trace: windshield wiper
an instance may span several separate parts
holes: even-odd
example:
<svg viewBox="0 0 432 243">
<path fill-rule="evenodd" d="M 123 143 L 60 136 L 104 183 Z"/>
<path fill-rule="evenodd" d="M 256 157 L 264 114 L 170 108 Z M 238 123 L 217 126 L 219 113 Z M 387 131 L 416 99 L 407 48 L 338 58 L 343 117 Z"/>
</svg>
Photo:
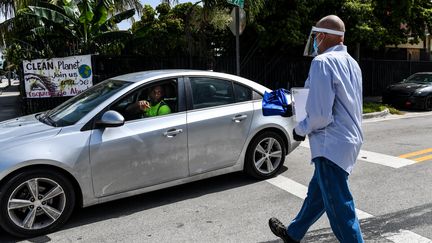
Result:
<svg viewBox="0 0 432 243">
<path fill-rule="evenodd" d="M 44 113 L 43 113 L 38 116 L 39 121 L 40 121 L 48 125 L 56 127 L 57 126 L 55 121 L 49 116 L 47 114 L 48 112 Z"/>
<path fill-rule="evenodd" d="M 47 122 L 51 124 L 50 125 L 54 126 L 55 128 L 57 126 L 56 122 L 48 115 L 45 115 L 44 117 Z"/>
</svg>

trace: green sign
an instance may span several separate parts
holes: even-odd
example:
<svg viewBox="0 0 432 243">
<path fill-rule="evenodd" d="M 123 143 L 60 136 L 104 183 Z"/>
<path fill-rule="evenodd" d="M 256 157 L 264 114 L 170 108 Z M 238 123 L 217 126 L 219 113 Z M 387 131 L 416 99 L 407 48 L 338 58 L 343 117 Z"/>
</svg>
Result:
<svg viewBox="0 0 432 243">
<path fill-rule="evenodd" d="M 238 6 L 241 8 L 244 8 L 244 0 L 227 0 L 228 3 Z"/>
</svg>

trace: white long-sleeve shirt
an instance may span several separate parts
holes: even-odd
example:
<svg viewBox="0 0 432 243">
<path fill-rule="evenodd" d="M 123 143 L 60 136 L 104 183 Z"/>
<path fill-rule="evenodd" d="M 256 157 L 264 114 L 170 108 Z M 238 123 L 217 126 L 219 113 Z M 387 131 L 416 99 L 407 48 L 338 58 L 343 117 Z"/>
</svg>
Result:
<svg viewBox="0 0 432 243">
<path fill-rule="evenodd" d="M 328 49 L 323 53 L 313 59 L 305 85 L 309 89 L 309 93 L 306 104 L 306 110 L 307 116 L 295 129 L 297 134 L 303 136 L 308 135 L 312 155 L 312 159 L 318 157 L 325 157 L 333 162 L 350 174 L 356 161 L 358 155 L 363 141 L 363 137 L 361 125 L 362 121 L 362 77 L 361 70 L 358 64 L 348 53 L 346 45 L 337 45 Z"/>
</svg>

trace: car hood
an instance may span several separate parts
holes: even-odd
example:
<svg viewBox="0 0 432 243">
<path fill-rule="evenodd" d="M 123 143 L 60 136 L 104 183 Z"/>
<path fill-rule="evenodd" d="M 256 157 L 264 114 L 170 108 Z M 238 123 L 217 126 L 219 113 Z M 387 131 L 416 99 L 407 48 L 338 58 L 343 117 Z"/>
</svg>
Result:
<svg viewBox="0 0 432 243">
<path fill-rule="evenodd" d="M 43 123 L 36 119 L 35 114 L 31 115 L 25 116 L 0 122 L 0 148 L 4 149 L 6 147 L 15 146 L 24 143 L 31 142 L 37 139 L 40 139 L 56 135 L 62 129 L 57 127 L 53 127 Z"/>
<path fill-rule="evenodd" d="M 411 83 L 397 83 L 390 86 L 389 85 L 389 90 L 399 92 L 397 91 L 408 92 L 413 92 L 417 90 L 422 89 L 429 86 L 430 85 L 425 84 Z"/>
</svg>

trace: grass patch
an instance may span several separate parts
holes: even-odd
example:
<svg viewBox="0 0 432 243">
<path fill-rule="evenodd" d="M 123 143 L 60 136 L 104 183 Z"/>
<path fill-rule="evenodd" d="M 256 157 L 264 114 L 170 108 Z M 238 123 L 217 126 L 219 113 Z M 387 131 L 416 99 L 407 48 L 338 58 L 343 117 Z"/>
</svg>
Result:
<svg viewBox="0 0 432 243">
<path fill-rule="evenodd" d="M 400 115 L 403 114 L 403 113 L 395 108 L 385 104 L 379 103 L 369 102 L 367 102 L 363 104 L 363 113 L 366 114 L 366 113 L 379 112 L 384 110 L 387 108 L 391 114 L 396 114 Z"/>
<path fill-rule="evenodd" d="M 402 112 L 393 107 L 389 106 L 388 107 L 388 108 L 391 114 L 403 115 L 405 113 L 403 112 Z"/>
</svg>

